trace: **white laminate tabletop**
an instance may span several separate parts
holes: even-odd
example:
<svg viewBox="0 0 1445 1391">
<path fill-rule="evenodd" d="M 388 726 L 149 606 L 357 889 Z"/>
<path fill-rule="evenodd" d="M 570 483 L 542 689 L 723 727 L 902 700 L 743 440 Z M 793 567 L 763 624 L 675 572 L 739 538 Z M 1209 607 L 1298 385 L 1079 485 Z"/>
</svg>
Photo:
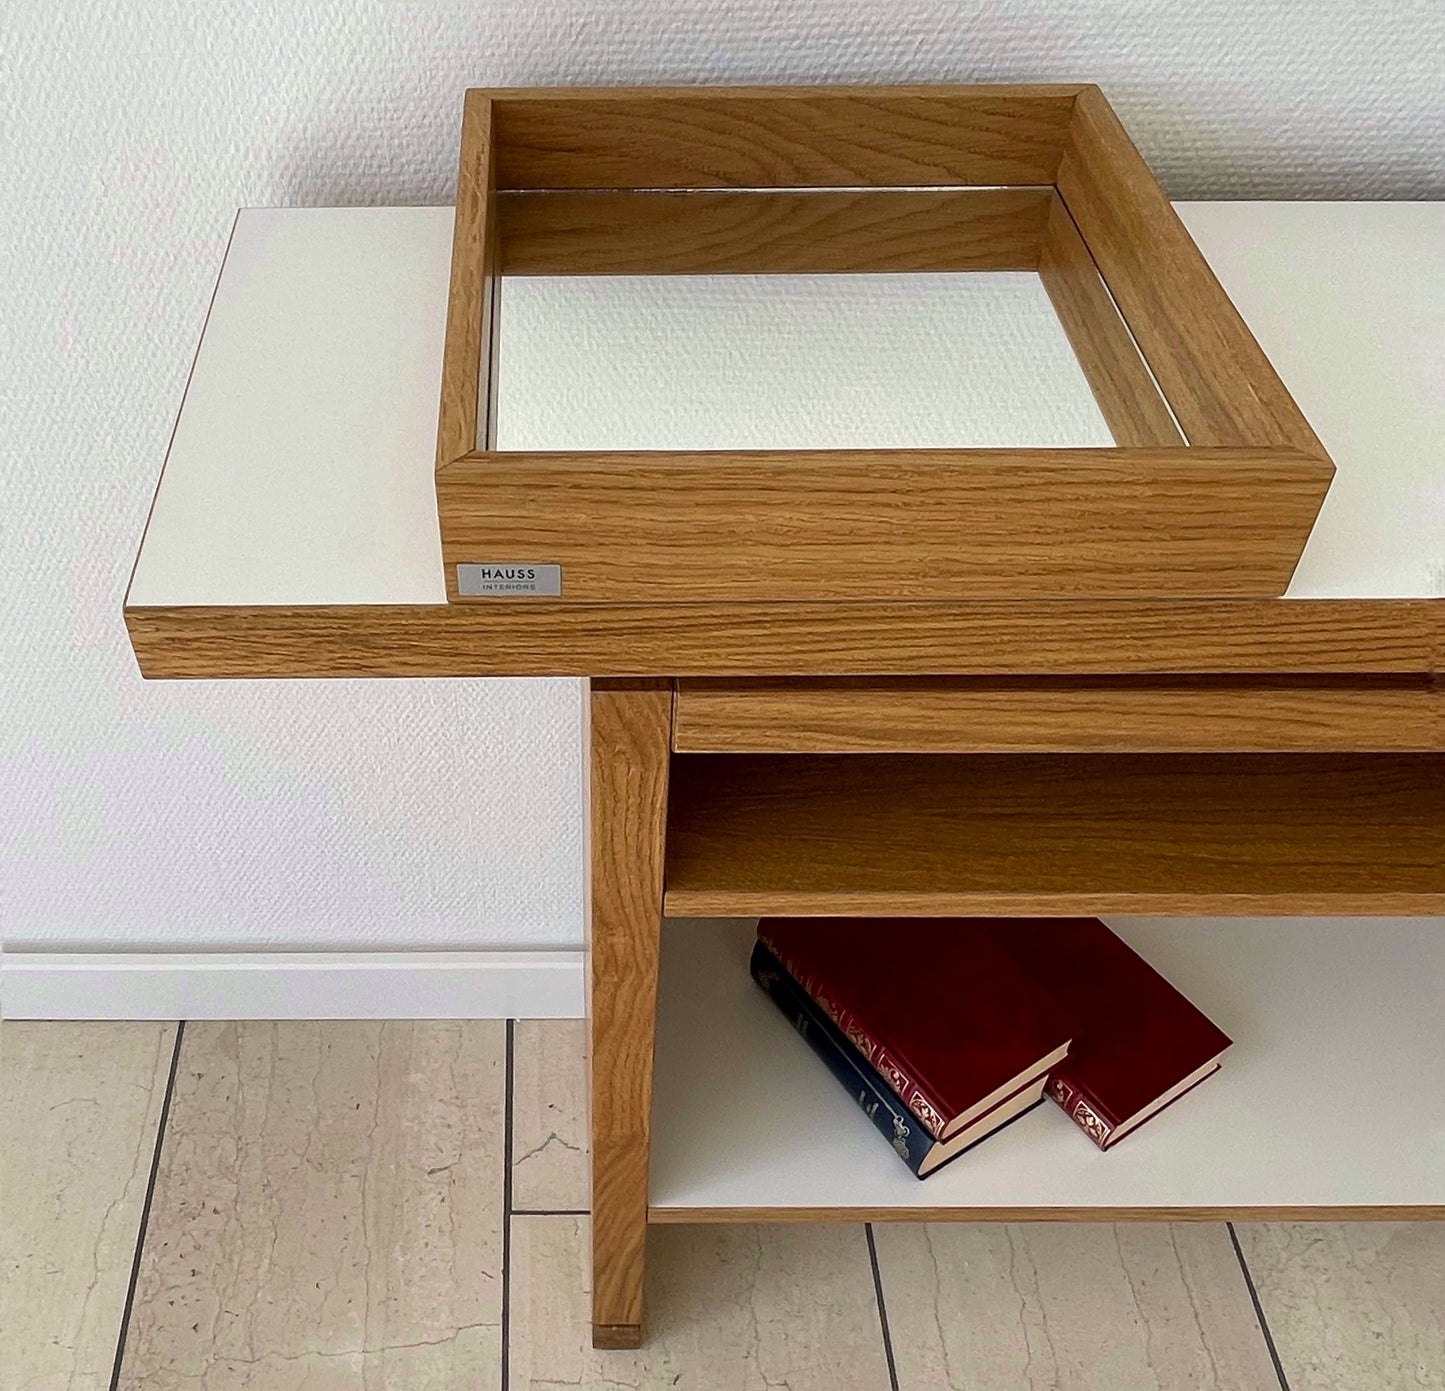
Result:
<svg viewBox="0 0 1445 1391">
<path fill-rule="evenodd" d="M 441 604 L 445 599 L 432 477 L 452 220 L 450 208 L 244 210 L 236 223 L 128 594 L 130 607 Z M 1180 203 L 1178 210 L 1336 462 L 1338 473 L 1289 591 L 1295 598 L 1409 598 L 1445 596 L 1445 203 L 1255 203 Z M 599 304 L 596 281 L 580 277 L 526 287 L 530 332 L 566 340 Z M 536 391 L 514 373 L 507 377 L 508 427 L 521 438 L 552 421 L 559 364 L 538 353 Z M 978 392 L 925 394 L 955 411 L 960 444 L 978 429 Z M 875 388 L 907 401 L 907 354 L 886 358 Z M 885 427 L 947 429 L 948 419 L 901 408 Z M 566 391 L 586 395 L 585 354 L 566 361 Z M 1082 405 L 1051 428 L 1085 433 L 1095 425 Z M 751 277 L 760 313 L 778 283 Z M 934 314 L 923 339 L 937 347 L 947 317 Z M 689 277 L 700 300 L 713 292 L 717 277 Z M 737 364 L 740 399 L 747 400 L 749 362 Z M 697 318 L 697 333 L 714 333 L 716 314 Z M 741 281 L 733 277 L 727 305 L 738 309 Z M 902 335 L 896 288 L 887 310 Z M 656 283 L 637 282 L 638 296 L 657 295 Z M 677 280 L 666 288 L 677 311 Z M 1038 423 L 1019 419 L 1024 438 Z"/>
<path fill-rule="evenodd" d="M 435 445 L 453 213 L 447 208 L 244 210 L 237 217 L 132 579 L 127 606 L 441 604 L 446 602 L 434 484 Z"/>
<path fill-rule="evenodd" d="M 1296 598 L 1416 598 L 1445 596 L 1445 203 L 1179 203 L 1176 209 L 1336 464 L 1337 472 L 1287 594 Z"/>
</svg>

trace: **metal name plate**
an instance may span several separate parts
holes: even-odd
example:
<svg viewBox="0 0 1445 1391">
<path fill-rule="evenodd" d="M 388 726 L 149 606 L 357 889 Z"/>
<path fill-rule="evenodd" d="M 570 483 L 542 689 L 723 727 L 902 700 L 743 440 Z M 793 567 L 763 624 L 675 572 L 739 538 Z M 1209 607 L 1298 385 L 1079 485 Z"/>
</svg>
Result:
<svg viewBox="0 0 1445 1391">
<path fill-rule="evenodd" d="M 556 564 L 516 563 L 460 563 L 456 565 L 458 594 L 464 597 L 490 596 L 509 597 L 530 596 L 559 597 L 562 592 L 562 567 Z"/>
</svg>

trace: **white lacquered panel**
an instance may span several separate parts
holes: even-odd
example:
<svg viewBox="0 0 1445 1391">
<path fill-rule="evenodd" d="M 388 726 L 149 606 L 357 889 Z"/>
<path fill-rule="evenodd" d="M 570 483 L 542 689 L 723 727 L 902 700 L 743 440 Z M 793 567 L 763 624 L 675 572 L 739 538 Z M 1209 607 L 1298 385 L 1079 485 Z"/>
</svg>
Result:
<svg viewBox="0 0 1445 1391">
<path fill-rule="evenodd" d="M 249 210 L 240 214 L 127 600 L 131 605 L 317 605 L 444 602 L 432 471 L 452 218 L 450 209 Z M 1437 597 L 1445 588 L 1445 204 L 1190 203 L 1178 209 L 1335 459 L 1339 472 L 1288 594 L 1300 598 Z M 592 401 L 599 381 L 616 382 L 619 365 L 601 361 L 595 378 L 576 378 L 589 359 L 579 354 L 565 378 L 539 358 L 532 383 L 510 370 L 503 427 L 514 444 L 556 428 L 558 391 Z M 536 299 L 536 337 L 560 340 L 586 315 L 563 293 Z M 844 425 L 885 421 L 891 407 L 866 399 L 859 411 L 830 411 L 835 443 L 863 443 L 879 436 L 847 436 Z M 758 426 L 786 427 L 796 395 L 784 382 L 780 397 L 758 395 L 753 405 Z M 598 448 L 637 415 L 630 397 L 595 418 Z M 941 429 L 940 405 L 914 400 L 921 428 Z M 715 323 L 708 322 L 689 352 L 719 352 Z M 994 404 L 994 423 L 1019 420 L 1014 406 Z M 964 389 L 954 402 L 979 406 L 979 392 Z M 629 380 L 646 381 L 646 364 L 631 362 Z M 960 324 L 959 350 L 980 340 Z M 898 318 L 894 343 L 903 343 L 907 319 Z"/>
<path fill-rule="evenodd" d="M 1445 203 L 1253 203 L 1181 203 L 1176 209 L 1338 467 L 1337 473 L 1288 592 L 1294 598 L 1445 597 Z"/>
<path fill-rule="evenodd" d="M 922 1183 L 914 1178 L 747 973 L 754 927 L 739 922 L 670 922 L 665 930 L 654 1110 L 651 1201 L 654 1209 L 796 1208 L 1008 1208 L 1301 1207 L 1445 1205 L 1445 1116 L 1434 1099 L 1445 1093 L 1445 919 L 1117 919 L 1110 924 L 1235 1039 L 1219 1074 L 1107 1153 L 1101 1153 L 1049 1102 Z"/>
<path fill-rule="evenodd" d="M 129 605 L 313 605 L 445 603 L 434 481 L 435 440 L 452 228 L 451 209 L 250 209 L 238 216 L 128 596 Z"/>
<path fill-rule="evenodd" d="M 949 273 L 506 276 L 502 280 L 496 446 L 516 450 L 665 450 L 1016 447 L 1110 447 L 1114 442 L 1040 279 L 1032 272 Z"/>
</svg>

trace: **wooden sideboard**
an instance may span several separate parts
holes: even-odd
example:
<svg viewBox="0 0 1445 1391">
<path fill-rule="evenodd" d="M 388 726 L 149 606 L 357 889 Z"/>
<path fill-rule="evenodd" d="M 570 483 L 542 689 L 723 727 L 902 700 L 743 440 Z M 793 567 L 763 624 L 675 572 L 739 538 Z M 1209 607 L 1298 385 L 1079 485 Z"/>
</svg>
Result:
<svg viewBox="0 0 1445 1391">
<path fill-rule="evenodd" d="M 818 602 L 446 602 L 433 473 L 452 218 L 451 209 L 245 211 L 237 221 L 128 595 L 124 619 L 148 677 L 565 676 L 589 678 L 594 1335 L 617 1346 L 639 1339 L 648 1221 L 1445 1216 L 1445 1141 L 1432 1100 L 1445 1085 L 1445 453 L 1445 205 L 1183 204 L 1178 211 L 1334 458 L 1338 474 L 1284 599 Z M 1063 1125 L 1020 1125 L 925 1185 L 911 1179 L 792 1040 L 745 974 L 746 920 L 762 912 L 1101 914 L 1207 1008 L 1238 1041 L 1220 1078 L 1160 1127 L 1105 1156 Z"/>
</svg>

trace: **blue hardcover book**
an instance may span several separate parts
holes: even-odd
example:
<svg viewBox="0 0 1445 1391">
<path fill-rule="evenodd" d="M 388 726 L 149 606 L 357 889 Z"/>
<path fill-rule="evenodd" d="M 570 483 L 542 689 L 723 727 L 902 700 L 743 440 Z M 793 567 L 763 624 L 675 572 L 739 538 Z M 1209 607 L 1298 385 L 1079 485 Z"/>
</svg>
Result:
<svg viewBox="0 0 1445 1391">
<path fill-rule="evenodd" d="M 1041 1101 L 1047 1074 L 1042 1072 L 946 1142 L 935 1140 L 838 1027 L 790 975 L 761 940 L 754 947 L 750 964 L 751 974 L 847 1091 L 916 1176 L 923 1179 Z"/>
</svg>

